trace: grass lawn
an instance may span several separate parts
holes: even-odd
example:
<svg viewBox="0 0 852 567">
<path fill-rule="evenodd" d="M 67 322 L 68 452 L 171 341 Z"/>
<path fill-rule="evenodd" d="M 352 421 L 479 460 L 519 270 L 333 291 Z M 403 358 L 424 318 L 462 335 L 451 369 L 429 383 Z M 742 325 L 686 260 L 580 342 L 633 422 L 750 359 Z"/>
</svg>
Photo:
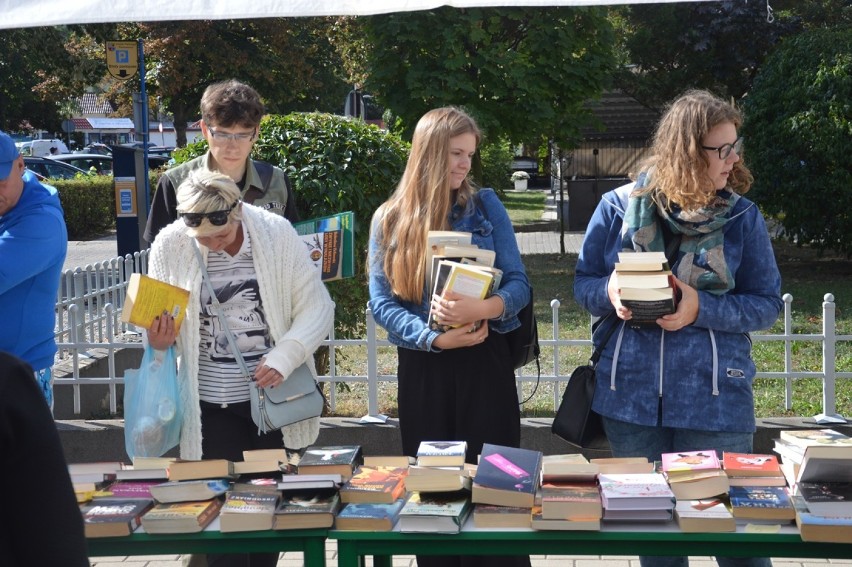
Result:
<svg viewBox="0 0 852 567">
<path fill-rule="evenodd" d="M 774 246 L 782 278 L 782 293 L 792 295 L 792 326 L 794 334 L 821 333 L 823 296 L 829 292 L 835 296 L 837 334 L 852 334 L 852 315 L 844 309 L 852 294 L 852 260 L 827 253 L 820 257 L 812 250 L 777 241 Z M 550 301 L 557 298 L 560 303 L 558 333 L 559 338 L 587 338 L 589 333 L 589 316 L 573 299 L 572 292 L 576 255 L 526 255 L 525 265 L 535 292 L 540 339 L 553 337 Z M 822 412 L 822 382 L 817 379 L 799 379 L 792 382 L 793 408 L 785 410 L 785 380 L 760 378 L 755 384 L 756 417 L 811 416 Z M 502 199 L 515 225 L 531 224 L 540 220 L 544 205 L 545 193 L 538 191 L 507 192 Z M 337 385 L 335 415 L 362 415 L 366 413 L 366 387 L 362 384 Z M 755 342 L 753 357 L 759 371 L 783 372 L 784 351 L 782 342 Z M 793 365 L 795 371 L 820 371 L 822 363 L 822 345 L 818 342 L 793 342 Z M 523 406 L 524 416 L 553 416 L 554 401 L 561 395 L 550 384 L 542 383 L 531 400 Z M 365 374 L 364 349 L 347 349 L 338 350 L 339 373 Z M 586 348 L 560 348 L 560 374 L 567 375 L 577 365 L 585 363 L 590 353 Z M 847 417 L 852 416 L 852 380 L 838 379 L 835 398 L 837 412 Z M 380 387 L 380 412 L 396 416 L 396 389 L 393 383 Z M 852 372 L 852 344 L 842 343 L 837 346 L 837 371 Z M 395 349 L 385 349 L 379 360 L 379 374 L 396 374 Z M 549 349 L 542 349 L 542 373 L 553 374 L 553 352 Z M 766 334 L 783 333 L 783 320 L 779 320 Z M 524 386 L 524 398 L 532 391 L 532 384 Z"/>
</svg>

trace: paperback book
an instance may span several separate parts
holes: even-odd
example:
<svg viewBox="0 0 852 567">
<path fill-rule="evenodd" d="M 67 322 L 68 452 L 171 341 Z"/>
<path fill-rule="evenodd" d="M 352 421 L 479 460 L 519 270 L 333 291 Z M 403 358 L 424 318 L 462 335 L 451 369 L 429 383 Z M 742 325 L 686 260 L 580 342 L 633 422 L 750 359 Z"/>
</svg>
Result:
<svg viewBox="0 0 852 567">
<path fill-rule="evenodd" d="M 435 283 L 433 277 L 433 256 L 439 253 L 439 250 L 446 246 L 471 246 L 472 236 L 470 232 L 452 231 L 428 231 L 425 258 L 425 280 L 429 285 L 429 289 L 434 289 Z"/>
<path fill-rule="evenodd" d="M 632 311 L 632 317 L 628 324 L 637 327 L 652 325 L 661 316 L 675 312 L 678 301 L 678 288 L 673 275 L 669 270 L 665 255 L 660 252 L 618 252 L 619 261 L 614 265 L 619 286 L 621 303 Z"/>
<path fill-rule="evenodd" d="M 392 531 L 398 519 L 399 513 L 405 501 L 400 499 L 390 503 L 349 503 L 342 508 L 336 517 L 334 527 L 340 530 L 375 531 Z"/>
<path fill-rule="evenodd" d="M 235 478 L 235 474 L 232 462 L 224 459 L 209 459 L 207 460 L 179 460 L 174 462 L 169 465 L 169 480 L 174 481 L 210 479 Z"/>
<path fill-rule="evenodd" d="M 408 473 L 404 481 L 407 492 L 451 492 L 464 489 L 472 490 L 470 473 L 465 469 L 430 467 L 420 467 L 415 465 L 408 468 Z"/>
<path fill-rule="evenodd" d="M 161 503 L 167 503 L 206 500 L 223 495 L 230 487 L 230 481 L 226 479 L 202 479 L 200 480 L 172 481 L 154 485 L 150 487 L 150 492 L 154 499 Z"/>
<path fill-rule="evenodd" d="M 531 524 L 531 508 L 521 507 L 513 507 L 482 504 L 475 504 L 473 512 L 473 518 L 474 526 L 478 528 L 529 528 Z"/>
<path fill-rule="evenodd" d="M 724 452 L 723 457 L 723 466 L 731 486 L 786 486 L 786 480 L 776 455 Z"/>
<path fill-rule="evenodd" d="M 595 481 L 600 470 L 599 465 L 591 463 L 580 453 L 575 454 L 553 455 L 544 455 L 542 461 L 542 482 L 590 482 Z"/>
<path fill-rule="evenodd" d="M 416 458 L 417 466 L 425 467 L 434 466 L 451 466 L 460 467 L 464 465 L 467 446 L 466 441 L 422 441 L 419 446 L 417 451 Z"/>
<path fill-rule="evenodd" d="M 641 510 L 664 509 L 671 510 L 675 503 L 675 497 L 663 475 L 658 473 L 622 474 L 599 474 L 599 481 L 603 507 L 607 510 Z"/>
<path fill-rule="evenodd" d="M 731 532 L 736 531 L 736 522 L 731 512 L 721 499 L 705 499 L 703 500 L 677 500 L 674 514 L 681 531 L 689 533 L 716 532 Z"/>
<path fill-rule="evenodd" d="M 534 450 L 501 446 L 485 443 L 482 449 L 479 465 L 473 482 L 472 501 L 476 503 L 532 508 L 540 480 L 541 473 L 542 453 Z"/>
<path fill-rule="evenodd" d="M 337 474 L 310 474 L 282 475 L 281 480 L 277 481 L 277 488 L 282 491 L 301 490 L 310 489 L 314 490 L 321 489 L 338 489 L 343 482 L 342 475 Z"/>
<path fill-rule="evenodd" d="M 407 468 L 389 467 L 373 467 L 361 466 L 350 479 L 343 484 L 340 489 L 341 502 L 346 503 L 366 502 L 375 503 L 391 503 L 404 496 L 405 492 L 404 480 L 407 473 Z"/>
<path fill-rule="evenodd" d="M 121 320 L 145 329 L 149 328 L 157 317 L 168 312 L 174 319 L 175 331 L 178 332 L 186 314 L 186 310 L 189 300 L 189 291 L 184 289 L 139 273 L 132 273 L 129 279 L 124 302 L 121 312 Z"/>
<path fill-rule="evenodd" d="M 852 518 L 852 482 L 806 482 L 802 481 L 797 484 L 797 491 L 805 500 L 809 513 L 821 516 Z"/>
<path fill-rule="evenodd" d="M 786 488 L 782 487 L 761 487 L 735 486 L 730 488 L 729 496 L 733 514 L 736 520 L 768 520 L 782 522 L 789 522 L 795 520 L 795 515 L 790 496 Z"/>
<path fill-rule="evenodd" d="M 334 523 L 334 518 L 341 505 L 339 494 L 337 489 L 316 489 L 284 491 L 275 511 L 273 529 L 278 530 L 324 528 L 330 528 Z"/>
<path fill-rule="evenodd" d="M 345 481 L 352 476 L 354 471 L 363 463 L 363 457 L 361 447 L 357 445 L 333 446 L 324 446 L 312 445 L 307 448 L 298 465 L 298 474 L 340 474 Z"/>
<path fill-rule="evenodd" d="M 581 531 L 600 531 L 601 523 L 600 517 L 576 518 L 561 518 L 549 519 L 544 517 L 541 507 L 536 506 L 532 508 L 530 528 L 538 530 Z"/>
<path fill-rule="evenodd" d="M 852 517 L 832 517 L 816 515 L 810 512 L 803 498 L 799 495 L 794 495 L 792 499 L 796 514 L 796 522 L 802 541 L 808 541 L 842 543 L 848 544 L 852 539 Z"/>
<path fill-rule="evenodd" d="M 147 498 L 135 499 L 113 498 L 94 499 L 91 503 L 80 506 L 83 519 L 85 536 L 89 538 L 106 537 L 117 537 L 131 535 L 140 524 L 142 516 L 154 505 L 153 499 Z"/>
<path fill-rule="evenodd" d="M 221 498 L 211 499 L 212 500 L 201 501 L 157 504 L 142 517 L 142 525 L 146 532 L 151 534 L 174 533 L 192 533 L 202 531 L 218 514 L 223 502 Z"/>
<path fill-rule="evenodd" d="M 466 491 L 458 491 L 446 493 L 431 493 L 427 494 L 413 493 L 409 496 L 401 510 L 398 522 L 400 531 L 406 533 L 441 533 L 452 534 L 459 533 L 471 510 L 470 494 Z"/>
<path fill-rule="evenodd" d="M 293 226 L 301 237 L 306 246 L 309 257 L 319 271 L 322 281 L 333 281 L 354 276 L 354 213 L 349 211 L 324 217 L 293 223 Z"/>
<path fill-rule="evenodd" d="M 584 483 L 566 483 L 544 482 L 541 487 L 541 517 L 546 520 L 569 519 L 600 519 L 602 515 L 602 506 L 600 492 L 596 484 L 590 482 Z"/>
<path fill-rule="evenodd" d="M 278 501 L 278 492 L 270 490 L 241 488 L 227 493 L 224 503 L 219 513 L 220 523 L 220 531 L 224 533 L 249 531 L 268 530 L 273 528 L 273 517 Z"/>
</svg>

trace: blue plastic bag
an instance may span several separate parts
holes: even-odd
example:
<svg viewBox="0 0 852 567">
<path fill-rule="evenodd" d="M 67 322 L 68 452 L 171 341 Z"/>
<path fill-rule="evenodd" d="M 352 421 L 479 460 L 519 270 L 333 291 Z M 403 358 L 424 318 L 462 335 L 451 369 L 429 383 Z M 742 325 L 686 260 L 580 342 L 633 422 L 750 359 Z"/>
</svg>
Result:
<svg viewBox="0 0 852 567">
<path fill-rule="evenodd" d="M 125 371 L 124 405 L 125 425 L 125 444 L 127 455 L 131 460 L 137 457 L 160 457 L 179 443 L 182 415 L 176 371 L 176 362 L 174 346 L 165 351 L 159 351 L 147 346 L 139 369 Z"/>
</svg>

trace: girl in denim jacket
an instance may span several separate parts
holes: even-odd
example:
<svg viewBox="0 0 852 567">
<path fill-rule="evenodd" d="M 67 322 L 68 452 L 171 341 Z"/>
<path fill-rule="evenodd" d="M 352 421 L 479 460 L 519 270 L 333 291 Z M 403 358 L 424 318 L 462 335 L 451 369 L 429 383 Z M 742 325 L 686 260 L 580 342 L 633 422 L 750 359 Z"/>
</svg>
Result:
<svg viewBox="0 0 852 567">
<path fill-rule="evenodd" d="M 520 441 L 520 417 L 514 373 L 504 334 L 520 326 L 517 314 L 530 300 L 530 289 L 509 217 L 493 190 L 476 191 L 466 179 L 481 136 L 473 119 L 455 107 L 435 109 L 422 116 L 414 132 L 411 151 L 403 177 L 393 194 L 376 212 L 372 221 L 369 254 L 371 309 L 376 321 L 388 331 L 389 341 L 398 347 L 398 404 L 403 453 L 414 456 L 421 441 L 467 441 L 467 462 L 475 463 L 484 442 L 518 448 Z M 470 232 L 473 245 L 496 252 L 495 267 L 502 271 L 501 287 L 485 300 L 456 296 L 432 297 L 426 281 L 426 243 L 429 230 L 449 230 Z M 485 563 L 492 565 L 529 565 L 528 558 L 490 558 Z M 460 564 L 458 559 L 419 557 L 418 565 L 447 565 Z M 435 330 L 426 325 L 430 313 L 443 325 L 453 327 L 446 331 Z M 477 558 L 466 558 L 464 565 L 476 564 Z"/>
<path fill-rule="evenodd" d="M 605 194 L 587 229 L 577 267 L 574 288 L 575 297 L 592 315 L 603 316 L 615 311 L 617 328 L 606 346 L 598 365 L 593 409 L 603 416 L 604 426 L 614 456 L 643 456 L 653 461 L 666 452 L 715 449 L 721 458 L 722 451 L 750 453 L 755 425 L 752 383 L 756 371 L 751 356 L 750 332 L 769 328 L 781 311 L 780 278 L 764 219 L 755 204 L 742 196 L 749 188 L 753 179 L 741 159 L 740 114 L 734 107 L 704 91 L 689 91 L 676 100 L 662 117 L 655 135 L 651 160 L 635 182 Z M 613 267 L 619 251 L 666 251 L 682 297 L 674 313 L 662 316 L 649 326 L 631 326 L 632 312 L 621 303 L 618 279 Z M 686 557 L 641 557 L 643 567 L 681 567 L 689 564 Z M 769 558 L 717 558 L 719 566 L 766 566 Z"/>
</svg>

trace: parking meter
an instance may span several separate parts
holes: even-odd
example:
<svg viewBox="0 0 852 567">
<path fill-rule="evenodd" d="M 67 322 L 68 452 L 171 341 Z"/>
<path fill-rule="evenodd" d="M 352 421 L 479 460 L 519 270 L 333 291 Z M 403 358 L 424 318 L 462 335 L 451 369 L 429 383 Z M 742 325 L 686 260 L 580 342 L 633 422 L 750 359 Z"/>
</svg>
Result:
<svg viewBox="0 0 852 567">
<path fill-rule="evenodd" d="M 147 180 L 148 170 L 144 160 L 144 153 L 141 148 L 112 146 L 113 169 L 116 211 L 117 251 L 119 256 L 131 255 L 149 246 L 143 237 L 148 215 L 148 185 Z"/>
</svg>

